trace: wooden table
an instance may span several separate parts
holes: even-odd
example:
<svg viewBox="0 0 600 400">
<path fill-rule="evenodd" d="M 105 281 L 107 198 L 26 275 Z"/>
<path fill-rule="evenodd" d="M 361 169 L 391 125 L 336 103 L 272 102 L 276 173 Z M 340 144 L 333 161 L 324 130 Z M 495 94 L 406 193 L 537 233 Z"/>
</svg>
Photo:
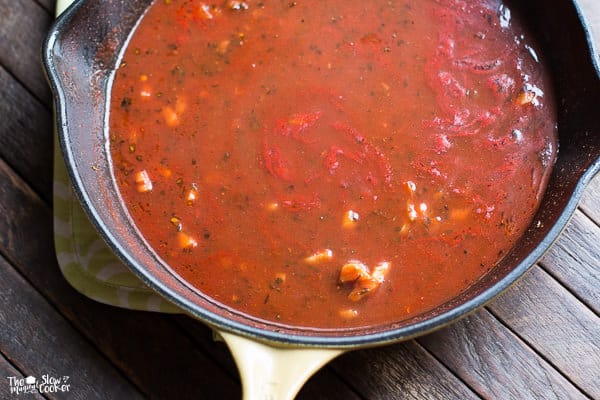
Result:
<svg viewBox="0 0 600 400">
<path fill-rule="evenodd" d="M 52 19 L 54 0 L 0 0 L 0 399 L 17 398 L 134 399 L 148 397 L 162 399 L 240 399 L 241 390 L 235 366 L 224 344 L 213 342 L 209 328 L 187 317 L 129 311 L 96 303 L 79 294 L 67 284 L 60 273 L 54 255 L 52 225 L 52 100 L 40 66 L 40 45 Z M 547 255 L 520 281 L 486 307 L 451 326 L 421 338 L 381 348 L 356 351 L 341 356 L 315 375 L 300 392 L 299 399 L 379 399 L 383 398 L 446 399 L 559 399 L 600 398 L 600 175 L 590 185 L 570 224 Z M 28 376 L 68 377 L 68 391 L 43 394 L 10 394 L 11 381 Z M 600 49 L 600 1 L 582 0 L 582 6 L 595 27 L 597 45 Z"/>
</svg>

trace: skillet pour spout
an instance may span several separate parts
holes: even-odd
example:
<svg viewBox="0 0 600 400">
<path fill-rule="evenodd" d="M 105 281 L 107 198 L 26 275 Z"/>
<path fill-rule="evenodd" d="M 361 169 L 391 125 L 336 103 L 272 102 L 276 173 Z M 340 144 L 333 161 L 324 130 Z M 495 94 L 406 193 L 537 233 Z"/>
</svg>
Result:
<svg viewBox="0 0 600 400">
<path fill-rule="evenodd" d="M 119 56 L 129 36 L 152 0 L 112 1 L 91 1 L 81 0 L 74 3 L 54 24 L 45 42 L 43 62 L 55 96 L 59 141 L 66 164 L 77 195 L 92 222 L 114 252 L 139 277 L 150 287 L 188 313 L 220 331 L 283 347 L 323 347 L 337 349 L 347 349 L 385 344 L 418 336 L 439 328 L 477 309 L 505 289 L 528 270 L 554 242 L 574 212 L 584 187 L 600 169 L 600 121 L 596 115 L 600 100 L 600 82 L 597 53 L 590 43 L 588 30 L 576 2 L 568 0 L 533 1 L 509 4 L 510 8 L 521 14 L 537 37 L 551 71 L 558 103 L 559 151 L 557 160 L 541 205 L 531 225 L 512 252 L 492 271 L 454 299 L 426 313 L 405 321 L 388 325 L 350 330 L 314 330 L 275 325 L 237 314 L 202 296 L 179 279 L 149 247 L 137 230 L 123 204 L 112 175 L 107 141 L 108 131 L 106 115 L 111 81 L 119 61 Z"/>
</svg>

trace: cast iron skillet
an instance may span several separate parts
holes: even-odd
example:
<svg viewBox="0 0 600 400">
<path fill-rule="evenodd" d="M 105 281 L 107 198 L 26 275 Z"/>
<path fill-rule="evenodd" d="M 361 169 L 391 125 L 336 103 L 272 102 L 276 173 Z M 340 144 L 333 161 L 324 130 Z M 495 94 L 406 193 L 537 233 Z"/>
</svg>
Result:
<svg viewBox="0 0 600 400">
<path fill-rule="evenodd" d="M 505 289 L 528 270 L 546 251 L 564 228 L 575 209 L 584 187 L 600 168 L 600 119 L 597 111 L 600 103 L 600 79 L 598 69 L 598 56 L 589 41 L 589 33 L 576 4 L 571 0 L 532 0 L 509 5 L 513 12 L 517 9 L 535 34 L 546 62 L 550 66 L 558 103 L 559 153 L 548 188 L 539 210 L 525 234 L 514 249 L 501 263 L 474 285 L 452 300 L 432 310 L 409 320 L 368 328 L 336 330 L 315 330 L 279 325 L 245 316 L 204 297 L 177 277 L 149 247 L 139 234 L 122 203 L 113 178 L 108 158 L 107 137 L 107 94 L 119 55 L 129 35 L 151 0 L 111 1 L 84 1 L 77 1 L 54 24 L 44 46 L 44 63 L 55 97 L 60 145 L 78 197 L 97 229 L 117 255 L 149 286 L 190 314 L 220 331 L 276 346 L 346 349 L 384 344 L 417 336 L 450 323 L 484 304 Z"/>
</svg>

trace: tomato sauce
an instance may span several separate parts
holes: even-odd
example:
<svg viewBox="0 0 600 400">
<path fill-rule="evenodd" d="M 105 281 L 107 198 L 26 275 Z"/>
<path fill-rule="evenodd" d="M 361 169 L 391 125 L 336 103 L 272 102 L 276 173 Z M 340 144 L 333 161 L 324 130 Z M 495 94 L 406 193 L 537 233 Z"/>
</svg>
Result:
<svg viewBox="0 0 600 400">
<path fill-rule="evenodd" d="M 496 0 L 320 1 L 233 1 L 217 2 L 163 0 L 154 2 L 131 37 L 115 75 L 111 93 L 109 138 L 115 177 L 130 214 L 146 240 L 175 273 L 214 301 L 251 317 L 285 325 L 321 328 L 369 326 L 403 320 L 445 303 L 484 275 L 507 254 L 531 221 L 543 193 L 557 150 L 555 109 L 550 84 L 532 41 L 506 6 Z"/>
</svg>

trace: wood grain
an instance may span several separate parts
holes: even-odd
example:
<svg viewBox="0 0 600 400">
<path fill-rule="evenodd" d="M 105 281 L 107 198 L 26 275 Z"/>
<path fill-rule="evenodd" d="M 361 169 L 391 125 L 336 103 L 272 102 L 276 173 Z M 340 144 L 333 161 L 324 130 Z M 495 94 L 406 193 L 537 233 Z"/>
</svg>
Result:
<svg viewBox="0 0 600 400">
<path fill-rule="evenodd" d="M 0 158 L 0 233 L 0 252 L 14 265 L 36 271 L 49 264 L 52 267 L 56 267 L 52 237 L 52 217 L 49 208 L 25 182 Z M 54 273 L 58 270 L 50 270 Z"/>
<path fill-rule="evenodd" d="M 484 309 L 440 331 L 419 339 L 422 344 L 480 395 L 489 399 L 586 399 L 585 395 L 581 392 L 539 355 L 534 352 L 530 347 L 511 332 Z"/>
<path fill-rule="evenodd" d="M 415 341 L 410 341 L 378 348 L 355 351 L 342 356 L 331 363 L 333 369 L 347 380 L 348 384 L 364 397 L 368 399 L 473 399 L 480 398 L 473 391 L 426 351 Z"/>
<path fill-rule="evenodd" d="M 3 278 L 0 282 L 0 303 L 11 305 L 0 309 L 0 348 L 3 354 L 28 375 L 41 378 L 45 374 L 56 377 L 67 375 L 73 384 L 68 394 L 71 398 L 90 399 L 123 398 L 136 399 L 141 398 L 139 392 L 110 365 L 103 356 L 96 351 L 60 314 L 16 272 L 6 260 L 0 257 L 0 271 Z"/>
<path fill-rule="evenodd" d="M 53 16 L 54 14 L 55 1 L 53 0 L 33 0 L 37 3 L 42 7 L 44 8 L 44 9 L 48 14 Z"/>
<path fill-rule="evenodd" d="M 557 369 L 585 393 L 594 398 L 600 398 L 600 318 L 576 298 L 564 287 L 541 269 L 536 267 L 495 301 L 489 305 L 489 309 L 518 336 L 553 365 Z"/>
<path fill-rule="evenodd" d="M 600 229 L 595 223 L 580 211 L 576 211 L 569 224 L 553 246 L 541 261 L 544 269 L 548 271 L 575 295 L 598 315 L 600 315 Z"/>
<path fill-rule="evenodd" d="M 3 120 L 0 124 L 0 158 L 4 159 L 17 173 L 47 201 L 51 198 L 52 182 L 52 153 L 53 144 L 52 127 L 52 115 L 47 106 L 41 103 L 35 98 L 1 66 L 0 67 L 0 114 Z"/>
<path fill-rule="evenodd" d="M 593 179 L 587 187 L 583 194 L 582 199 L 580 203 L 580 209 L 600 227 L 600 174 Z"/>
<path fill-rule="evenodd" d="M 0 399 L 8 399 L 18 397 L 11 391 L 9 378 L 13 377 L 17 379 L 22 379 L 26 377 L 18 370 L 14 366 L 9 363 L 7 359 L 0 355 L 0 382 L 2 382 L 0 385 Z M 26 395 L 27 399 L 43 400 L 45 398 L 38 393 Z M 22 397 L 25 397 L 23 394 Z"/>
<path fill-rule="evenodd" d="M 41 47 L 47 31 L 53 19 L 51 14 L 38 3 L 32 0 L 0 0 L 0 14 L 1 18 L 0 29 L 0 64 L 38 99 L 45 104 L 49 104 L 51 97 L 50 91 L 45 79 L 41 65 Z M 47 0 L 44 4 L 51 5 Z"/>
</svg>

